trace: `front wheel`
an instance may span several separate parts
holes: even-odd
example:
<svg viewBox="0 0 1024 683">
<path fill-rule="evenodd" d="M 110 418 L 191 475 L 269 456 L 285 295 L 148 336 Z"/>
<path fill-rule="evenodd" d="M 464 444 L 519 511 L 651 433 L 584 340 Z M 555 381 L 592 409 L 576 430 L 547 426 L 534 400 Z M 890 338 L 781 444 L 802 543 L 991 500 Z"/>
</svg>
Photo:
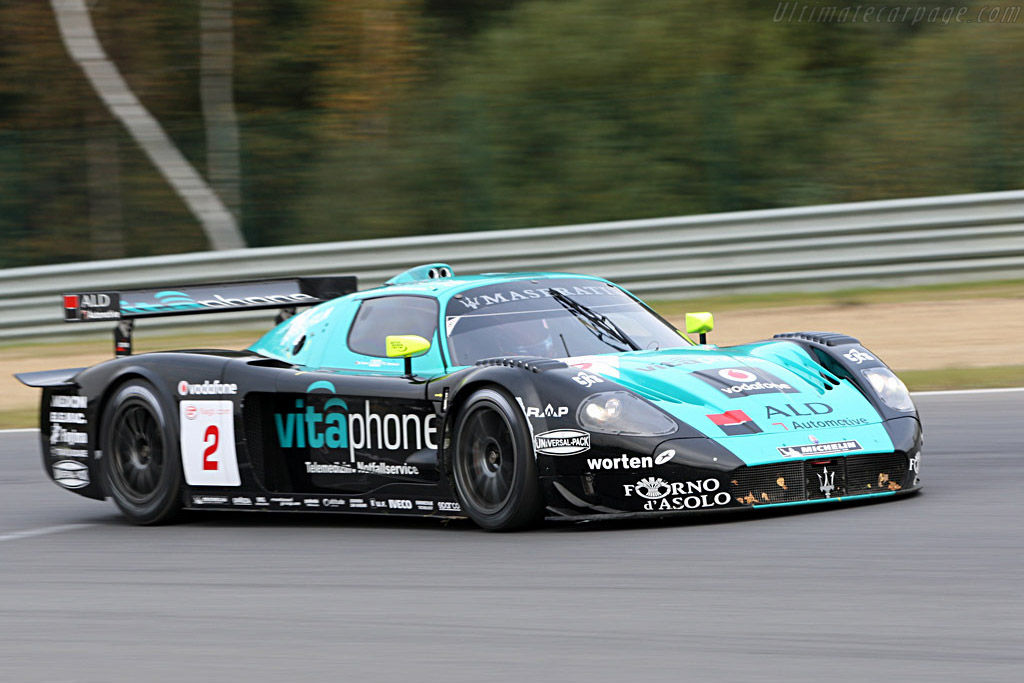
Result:
<svg viewBox="0 0 1024 683">
<path fill-rule="evenodd" d="M 182 475 L 174 426 L 167 422 L 166 414 L 151 384 L 141 380 L 132 380 L 118 388 L 104 412 L 102 427 L 104 474 L 107 491 L 123 514 L 134 523 L 144 525 L 164 523 L 175 516 L 181 508 L 180 491 Z"/>
<path fill-rule="evenodd" d="M 525 418 L 504 393 L 493 389 L 481 389 L 472 394 L 459 413 L 453 432 L 451 464 L 456 493 L 465 513 L 482 528 L 494 531 L 511 531 L 535 525 L 543 518 L 543 505 L 535 459 L 529 440 Z"/>
</svg>

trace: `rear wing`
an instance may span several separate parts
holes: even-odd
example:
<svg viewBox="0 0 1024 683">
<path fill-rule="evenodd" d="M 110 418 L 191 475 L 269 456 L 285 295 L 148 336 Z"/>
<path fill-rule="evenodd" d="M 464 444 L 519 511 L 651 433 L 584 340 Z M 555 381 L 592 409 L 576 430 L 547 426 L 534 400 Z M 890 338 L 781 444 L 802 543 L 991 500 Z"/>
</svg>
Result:
<svg viewBox="0 0 1024 683">
<path fill-rule="evenodd" d="M 130 355 L 132 350 L 132 334 L 135 319 L 268 309 L 280 309 L 276 322 L 281 322 L 295 312 L 296 307 L 314 305 L 357 291 L 357 280 L 355 276 L 316 276 L 254 281 L 241 281 L 190 285 L 149 289 L 68 293 L 63 295 L 64 322 L 118 322 L 115 332 L 115 354 L 121 356 Z"/>
</svg>

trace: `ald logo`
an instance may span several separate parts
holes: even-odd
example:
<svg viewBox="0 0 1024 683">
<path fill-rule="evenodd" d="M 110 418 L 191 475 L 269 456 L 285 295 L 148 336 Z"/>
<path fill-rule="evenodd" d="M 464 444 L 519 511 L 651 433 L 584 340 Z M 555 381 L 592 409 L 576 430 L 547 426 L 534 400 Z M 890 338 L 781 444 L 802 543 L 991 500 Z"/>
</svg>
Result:
<svg viewBox="0 0 1024 683">
<path fill-rule="evenodd" d="M 404 452 L 426 448 L 436 450 L 436 415 L 402 414 L 372 412 L 369 400 L 363 403 L 363 411 L 350 412 L 348 404 L 340 398 L 332 396 L 320 404 L 308 403 L 303 399 L 296 399 L 294 412 L 276 413 L 273 417 L 280 448 L 348 450 L 350 462 L 356 462 L 356 451 L 395 451 Z M 328 382 L 320 381 L 310 385 L 306 392 L 321 388 L 334 392 L 334 387 Z"/>
</svg>

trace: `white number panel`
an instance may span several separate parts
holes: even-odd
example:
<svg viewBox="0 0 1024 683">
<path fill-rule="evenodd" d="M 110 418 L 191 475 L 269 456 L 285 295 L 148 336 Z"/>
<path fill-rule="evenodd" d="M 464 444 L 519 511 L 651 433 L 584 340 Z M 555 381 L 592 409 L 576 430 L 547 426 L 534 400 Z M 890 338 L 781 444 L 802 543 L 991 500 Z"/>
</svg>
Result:
<svg viewBox="0 0 1024 683">
<path fill-rule="evenodd" d="M 209 486 L 241 486 L 234 443 L 233 407 L 231 401 L 205 400 L 181 400 L 180 405 L 180 438 L 182 459 L 185 479 L 188 485 Z"/>
</svg>

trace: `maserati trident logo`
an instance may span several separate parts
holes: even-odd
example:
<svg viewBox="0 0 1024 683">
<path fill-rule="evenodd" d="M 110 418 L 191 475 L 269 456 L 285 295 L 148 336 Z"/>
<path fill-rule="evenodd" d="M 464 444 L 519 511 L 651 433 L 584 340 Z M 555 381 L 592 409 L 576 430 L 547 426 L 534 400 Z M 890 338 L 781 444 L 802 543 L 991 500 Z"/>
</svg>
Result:
<svg viewBox="0 0 1024 683">
<path fill-rule="evenodd" d="M 830 498 L 831 492 L 835 489 L 834 484 L 834 478 L 835 472 L 828 472 L 826 465 L 823 469 L 823 473 L 817 475 L 820 483 L 820 491 L 825 494 L 825 498 Z"/>
</svg>

